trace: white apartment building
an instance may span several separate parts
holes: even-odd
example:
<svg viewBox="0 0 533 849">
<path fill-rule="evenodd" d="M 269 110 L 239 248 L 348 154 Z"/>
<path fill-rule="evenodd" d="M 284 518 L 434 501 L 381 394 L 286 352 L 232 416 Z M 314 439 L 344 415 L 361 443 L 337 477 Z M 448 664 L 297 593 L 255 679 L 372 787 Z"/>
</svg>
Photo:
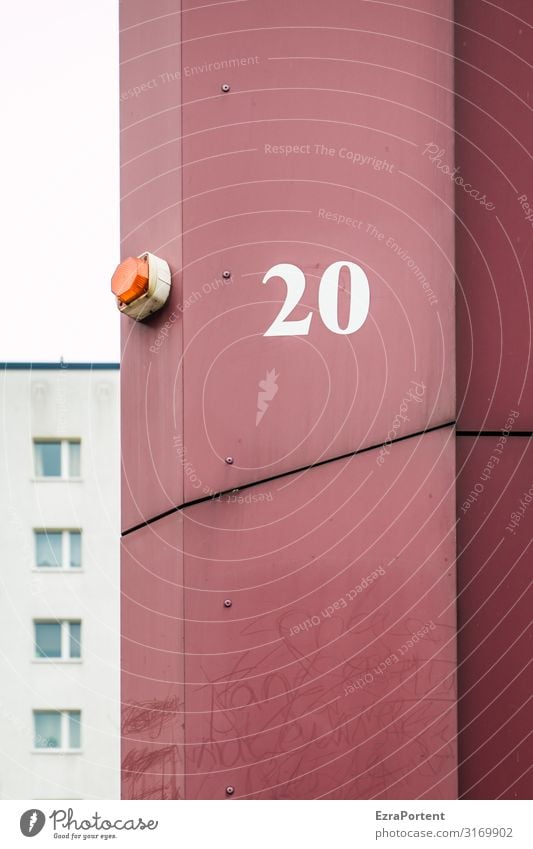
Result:
<svg viewBox="0 0 533 849">
<path fill-rule="evenodd" d="M 119 512 L 120 506 L 119 373 L 117 364 L 44 364 L 0 363 L 0 798 L 54 799 L 119 798 L 119 708 Z"/>
</svg>

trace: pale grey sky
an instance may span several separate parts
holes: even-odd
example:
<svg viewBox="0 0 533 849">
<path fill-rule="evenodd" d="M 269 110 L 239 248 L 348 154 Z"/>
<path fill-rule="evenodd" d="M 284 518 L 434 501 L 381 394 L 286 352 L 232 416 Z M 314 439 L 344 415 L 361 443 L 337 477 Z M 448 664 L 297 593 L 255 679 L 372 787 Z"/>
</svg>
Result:
<svg viewBox="0 0 533 849">
<path fill-rule="evenodd" d="M 118 361 L 118 315 L 110 291 L 110 277 L 119 258 L 118 61 L 118 2 L 114 0 L 31 0 L 4 5 L 2 59 L 2 203 L 2 308 L 0 312 L 0 360 L 96 360 Z"/>
</svg>

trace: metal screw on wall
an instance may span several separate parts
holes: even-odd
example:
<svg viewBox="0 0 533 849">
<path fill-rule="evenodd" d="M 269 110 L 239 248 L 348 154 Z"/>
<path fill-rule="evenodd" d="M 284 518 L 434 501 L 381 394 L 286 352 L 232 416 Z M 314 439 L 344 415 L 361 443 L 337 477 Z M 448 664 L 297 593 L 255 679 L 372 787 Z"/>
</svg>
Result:
<svg viewBox="0 0 533 849">
<path fill-rule="evenodd" d="M 232 465 L 234 462 L 234 458 L 229 456 L 225 458 L 225 463 L 229 465 Z"/>
<path fill-rule="evenodd" d="M 225 791 L 226 793 L 226 795 L 230 796 L 234 795 L 235 791 L 235 787 L 231 786 L 227 786 Z"/>
<path fill-rule="evenodd" d="M 222 92 L 226 93 L 230 91 L 230 85 L 226 83 L 225 83 L 221 85 L 221 88 Z"/>
<path fill-rule="evenodd" d="M 225 599 L 224 602 L 224 607 L 229 608 L 232 606 L 232 601 L 229 599 Z"/>
<path fill-rule="evenodd" d="M 223 271 L 222 275 L 223 279 L 229 279 L 231 276 L 231 271 L 225 270 L 227 271 Z"/>
</svg>

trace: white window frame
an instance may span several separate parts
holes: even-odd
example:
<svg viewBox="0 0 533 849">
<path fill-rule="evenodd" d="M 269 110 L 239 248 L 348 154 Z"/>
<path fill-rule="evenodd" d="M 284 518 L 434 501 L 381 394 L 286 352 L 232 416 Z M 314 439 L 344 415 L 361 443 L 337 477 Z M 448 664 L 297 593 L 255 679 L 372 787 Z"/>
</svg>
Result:
<svg viewBox="0 0 533 849">
<path fill-rule="evenodd" d="M 49 619 L 33 618 L 33 662 L 40 664 L 69 663 L 81 663 L 83 659 L 81 637 L 81 630 L 82 620 L 78 618 L 68 619 Z M 36 645 L 35 634 L 35 624 L 59 624 L 61 629 L 60 633 L 61 637 L 61 653 L 60 657 L 39 657 L 35 656 Z M 70 657 L 70 624 L 80 624 L 80 657 Z"/>
<path fill-rule="evenodd" d="M 75 437 L 64 438 L 52 437 L 33 437 L 33 444 L 34 456 L 33 460 L 35 477 L 34 480 L 41 482 L 51 481 L 55 482 L 62 481 L 81 481 L 81 438 Z M 61 474 L 58 476 L 38 476 L 36 469 L 36 445 L 46 443 L 55 443 L 60 442 L 60 454 Z M 74 476 L 70 476 L 70 458 L 69 447 L 71 443 L 76 443 L 80 445 L 80 475 Z"/>
<path fill-rule="evenodd" d="M 69 740 L 69 735 L 70 713 L 80 713 L 80 740 L 81 742 L 82 724 L 82 717 L 83 711 L 79 708 L 71 708 L 63 709 L 45 707 L 41 708 L 34 708 L 32 712 L 32 723 L 33 745 L 32 752 L 36 754 L 82 754 L 82 745 L 78 748 L 63 747 L 63 741 Z M 35 713 L 50 712 L 59 713 L 61 718 L 60 727 L 60 747 L 35 747 Z"/>
<path fill-rule="evenodd" d="M 34 548 L 35 564 L 32 571 L 41 573 L 56 572 L 63 572 L 78 573 L 83 571 L 83 533 L 81 528 L 34 528 Z M 37 563 L 37 551 L 36 534 L 47 534 L 49 533 L 62 533 L 61 548 L 61 565 L 57 566 L 39 566 Z M 70 566 L 71 544 L 71 534 L 78 533 L 80 536 L 80 566 Z"/>
</svg>

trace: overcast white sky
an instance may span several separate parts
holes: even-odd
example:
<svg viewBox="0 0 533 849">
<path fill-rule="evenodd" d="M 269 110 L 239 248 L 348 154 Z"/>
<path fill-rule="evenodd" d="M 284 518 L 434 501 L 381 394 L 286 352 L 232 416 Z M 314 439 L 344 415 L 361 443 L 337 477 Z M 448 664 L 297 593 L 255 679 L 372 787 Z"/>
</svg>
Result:
<svg viewBox="0 0 533 849">
<path fill-rule="evenodd" d="M 2 304 L 0 311 L 0 361 L 57 361 L 62 355 L 66 361 L 118 361 L 118 315 L 110 291 L 110 277 L 119 259 L 118 1 L 112 0 L 28 0 L 22 3 L 3 4 L 2 84 L 1 180 Z"/>
</svg>

